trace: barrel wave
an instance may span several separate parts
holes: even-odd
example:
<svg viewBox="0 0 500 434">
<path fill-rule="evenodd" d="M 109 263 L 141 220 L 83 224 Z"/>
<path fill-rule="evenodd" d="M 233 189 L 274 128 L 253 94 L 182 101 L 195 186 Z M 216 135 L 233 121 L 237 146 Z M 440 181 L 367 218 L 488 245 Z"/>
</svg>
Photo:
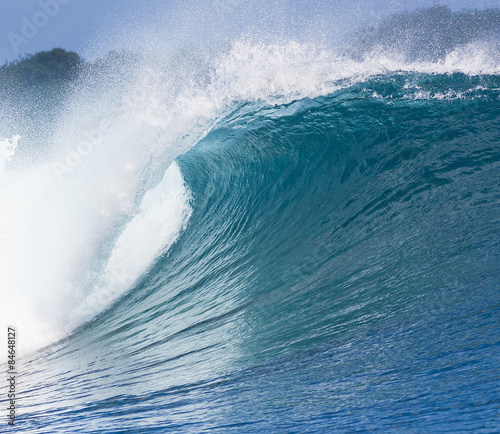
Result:
<svg viewBox="0 0 500 434">
<path fill-rule="evenodd" d="M 22 371 L 22 427 L 25 432 L 271 432 L 349 432 L 353 430 L 391 432 L 498 431 L 499 302 L 500 100 L 499 74 L 402 70 L 379 73 L 347 83 L 341 79 L 330 89 L 283 99 L 235 99 L 193 146 L 178 155 L 163 181 L 156 180 L 149 207 L 143 199 L 140 213 L 123 224 L 107 264 L 125 264 L 134 276 L 108 298 L 65 338 L 25 358 Z M 159 191 L 173 195 L 165 209 L 151 205 L 163 201 Z M 162 215 L 169 215 L 170 230 L 157 225 Z M 79 306 L 94 306 L 99 298 L 94 294 Z"/>
</svg>

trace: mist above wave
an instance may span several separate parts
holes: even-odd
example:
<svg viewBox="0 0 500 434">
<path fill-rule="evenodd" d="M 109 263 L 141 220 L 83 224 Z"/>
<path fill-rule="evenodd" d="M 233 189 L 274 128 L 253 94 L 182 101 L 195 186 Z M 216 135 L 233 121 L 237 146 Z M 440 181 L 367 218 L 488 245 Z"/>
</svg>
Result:
<svg viewBox="0 0 500 434">
<path fill-rule="evenodd" d="M 427 62 L 434 62 L 446 59 L 450 54 L 471 44 L 489 45 L 491 49 L 491 54 L 498 56 L 500 48 L 500 10 L 496 9 L 455 11 L 443 6 L 435 6 L 410 12 L 406 11 L 392 15 L 376 25 L 365 27 L 357 31 L 350 46 L 349 53 L 360 59 L 371 52 L 381 51 L 397 53 L 399 57 L 408 62 L 422 61 Z"/>
</svg>

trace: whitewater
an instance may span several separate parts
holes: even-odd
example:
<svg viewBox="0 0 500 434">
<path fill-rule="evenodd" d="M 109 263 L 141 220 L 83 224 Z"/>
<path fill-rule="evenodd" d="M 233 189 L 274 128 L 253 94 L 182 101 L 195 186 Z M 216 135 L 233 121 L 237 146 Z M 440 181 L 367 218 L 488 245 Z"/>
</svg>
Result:
<svg viewBox="0 0 500 434">
<path fill-rule="evenodd" d="M 439 59 L 417 59 L 382 45 L 356 56 L 322 43 L 287 40 L 269 42 L 242 36 L 208 53 L 192 48 L 159 52 L 134 59 L 117 57 L 105 74 L 88 72 L 77 79 L 57 118 L 41 132 L 48 145 L 36 159 L 22 153 L 22 130 L 0 136 L 0 225 L 1 327 L 16 326 L 19 334 L 20 400 L 18 430 L 26 433 L 85 432 L 347 432 L 351 431 L 414 432 L 498 432 L 499 300 L 500 51 L 497 39 L 471 41 L 454 47 Z M 14 123 L 15 101 L 2 105 L 2 122 Z M 7 336 L 2 332 L 0 342 L 2 362 L 6 360 Z"/>
</svg>

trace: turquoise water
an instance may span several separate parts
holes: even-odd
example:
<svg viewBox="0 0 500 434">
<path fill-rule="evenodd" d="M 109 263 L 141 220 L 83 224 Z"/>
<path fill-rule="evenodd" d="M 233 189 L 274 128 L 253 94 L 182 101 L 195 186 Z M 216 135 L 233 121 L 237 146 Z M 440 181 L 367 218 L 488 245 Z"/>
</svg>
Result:
<svg viewBox="0 0 500 434">
<path fill-rule="evenodd" d="M 64 339 L 24 358 L 19 382 L 22 393 L 18 430 L 29 433 L 101 432 L 118 433 L 177 432 L 498 432 L 500 342 L 499 243 L 500 165 L 500 76 L 398 72 L 376 75 L 317 96 L 292 98 L 288 101 L 236 101 L 207 134 L 175 159 L 188 192 L 190 213 L 175 243 L 158 257 L 131 287 L 100 313 Z"/>
</svg>

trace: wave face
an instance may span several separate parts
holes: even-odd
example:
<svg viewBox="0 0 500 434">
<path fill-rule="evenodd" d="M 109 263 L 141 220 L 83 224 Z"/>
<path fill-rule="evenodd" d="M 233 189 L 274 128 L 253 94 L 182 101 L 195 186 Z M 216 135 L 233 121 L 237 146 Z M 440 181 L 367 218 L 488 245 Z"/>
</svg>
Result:
<svg viewBox="0 0 500 434">
<path fill-rule="evenodd" d="M 102 303 L 97 292 L 82 305 L 106 309 L 61 341 L 24 358 L 22 372 L 22 426 L 25 432 L 173 432 L 218 429 L 225 432 L 316 432 L 360 430 L 401 431 L 497 431 L 499 342 L 500 222 L 498 215 L 500 195 L 500 75 L 401 71 L 376 74 L 305 96 L 271 100 L 236 98 L 196 144 L 177 156 L 169 174 L 141 200 L 140 210 L 124 224 L 106 267 L 126 266 L 133 278 L 119 281 L 129 289 L 107 292 Z"/>
</svg>

